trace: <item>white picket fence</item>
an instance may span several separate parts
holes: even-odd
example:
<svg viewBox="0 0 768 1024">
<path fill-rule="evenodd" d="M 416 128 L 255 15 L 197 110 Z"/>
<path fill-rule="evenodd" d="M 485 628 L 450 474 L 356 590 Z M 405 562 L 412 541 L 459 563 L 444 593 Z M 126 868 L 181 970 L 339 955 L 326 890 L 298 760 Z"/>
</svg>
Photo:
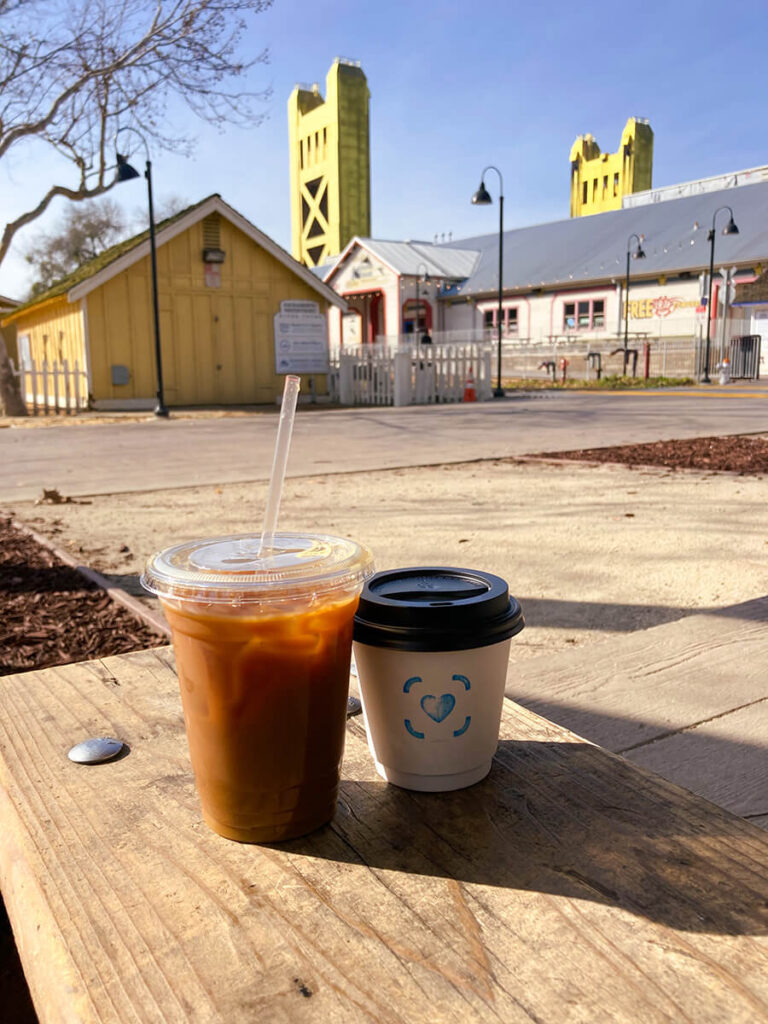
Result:
<svg viewBox="0 0 768 1024">
<path fill-rule="evenodd" d="M 399 406 L 461 402 L 469 385 L 473 388 L 479 401 L 492 398 L 491 365 L 491 347 L 484 344 L 452 345 L 448 344 L 402 345 L 394 347 L 385 342 L 339 349 L 331 353 L 331 370 L 329 382 L 332 399 L 344 405 L 390 405 Z"/>
<path fill-rule="evenodd" d="M 71 364 L 66 360 L 50 363 L 46 360 L 39 365 L 33 360 L 26 361 L 17 369 L 12 365 L 15 374 L 19 379 L 19 388 L 21 396 L 27 406 L 28 412 L 34 415 L 54 413 L 59 414 L 64 413 L 68 415 L 87 409 L 89 400 L 87 378 L 85 371 L 80 368 L 78 361 Z"/>
</svg>

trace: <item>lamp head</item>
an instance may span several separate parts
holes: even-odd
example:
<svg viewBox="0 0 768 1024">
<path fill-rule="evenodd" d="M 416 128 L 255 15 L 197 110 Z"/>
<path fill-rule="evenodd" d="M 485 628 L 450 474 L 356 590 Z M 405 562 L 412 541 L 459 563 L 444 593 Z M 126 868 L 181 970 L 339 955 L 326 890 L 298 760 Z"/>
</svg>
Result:
<svg viewBox="0 0 768 1024">
<path fill-rule="evenodd" d="M 734 220 L 732 214 L 729 221 L 723 229 L 722 234 L 725 235 L 735 235 L 739 234 L 739 230 Z"/>
<path fill-rule="evenodd" d="M 633 259 L 641 259 L 647 256 L 639 243 L 633 255 Z"/>
<path fill-rule="evenodd" d="M 117 182 L 123 182 L 140 177 L 140 173 L 131 165 L 128 162 L 127 157 L 119 153 L 116 153 L 117 167 Z"/>
<path fill-rule="evenodd" d="M 488 205 L 492 203 L 492 199 L 485 187 L 484 182 L 482 179 L 480 185 L 471 200 L 472 204 L 477 205 Z"/>
</svg>

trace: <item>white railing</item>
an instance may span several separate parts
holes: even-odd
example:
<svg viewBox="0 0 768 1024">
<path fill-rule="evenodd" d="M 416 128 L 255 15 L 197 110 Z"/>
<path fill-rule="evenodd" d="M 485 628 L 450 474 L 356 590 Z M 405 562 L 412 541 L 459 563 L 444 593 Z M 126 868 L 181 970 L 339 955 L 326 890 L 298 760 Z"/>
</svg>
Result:
<svg viewBox="0 0 768 1024">
<path fill-rule="evenodd" d="M 392 347 L 385 343 L 342 348 L 332 353 L 329 380 L 332 397 L 343 405 L 393 405 L 398 406 L 460 402 L 473 391 L 480 401 L 492 398 L 491 365 L 491 348 L 483 344 L 450 345 L 446 343 Z"/>
<path fill-rule="evenodd" d="M 76 360 L 72 365 L 66 360 L 51 363 L 44 361 L 39 365 L 33 360 L 23 362 L 18 370 L 12 365 L 13 371 L 19 379 L 20 394 L 28 409 L 33 415 L 55 413 L 73 414 L 88 408 L 88 392 L 87 375 Z"/>
<path fill-rule="evenodd" d="M 623 336 L 599 342 L 573 339 L 525 344 L 502 343 L 502 377 L 520 379 L 553 379 L 553 374 L 559 381 L 562 377 L 562 360 L 568 361 L 565 367 L 567 378 L 596 379 L 598 366 L 603 376 L 623 374 Z M 628 369 L 631 374 L 635 361 L 632 352 L 636 353 L 636 373 L 641 377 L 645 371 L 646 347 L 648 351 L 648 376 L 684 377 L 696 375 L 700 343 L 695 339 L 644 338 L 630 335 L 627 340 L 630 353 Z"/>
<path fill-rule="evenodd" d="M 552 378 L 552 362 L 556 364 L 555 371 L 558 380 L 562 374 L 561 359 L 568 359 L 567 377 L 594 379 L 599 364 L 603 375 L 623 373 L 623 344 L 623 331 L 586 334 L 579 331 L 525 338 L 502 338 L 502 378 Z M 694 317 L 657 318 L 646 321 L 631 321 L 628 333 L 628 348 L 637 352 L 637 374 L 642 377 L 648 368 L 648 376 L 685 377 L 699 378 L 703 370 L 707 319 L 699 313 Z M 751 335 L 755 329 L 751 319 L 737 316 L 734 309 L 724 321 L 722 314 L 712 320 L 710 331 L 710 372 L 730 352 L 732 339 Z M 760 366 L 764 375 L 768 360 L 768 351 L 761 353 Z M 496 338 L 489 337 L 489 343 L 496 359 Z M 630 357 L 628 368 L 632 372 L 634 358 Z"/>
<path fill-rule="evenodd" d="M 454 345 L 472 344 L 487 342 L 489 338 L 488 332 L 482 328 L 468 328 L 452 330 L 436 331 L 430 334 L 432 344 L 436 346 L 447 344 Z M 412 346 L 420 344 L 420 335 L 408 334 L 399 334 L 377 335 L 374 343 L 384 345 L 391 349 L 396 349 L 402 346 Z"/>
</svg>

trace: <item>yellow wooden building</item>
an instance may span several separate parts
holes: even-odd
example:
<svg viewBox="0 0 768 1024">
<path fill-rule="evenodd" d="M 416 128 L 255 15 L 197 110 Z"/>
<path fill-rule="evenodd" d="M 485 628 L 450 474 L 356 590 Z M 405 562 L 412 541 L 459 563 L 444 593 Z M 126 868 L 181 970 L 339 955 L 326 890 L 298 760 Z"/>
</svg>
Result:
<svg viewBox="0 0 768 1024">
<path fill-rule="evenodd" d="M 326 314 L 331 304 L 345 310 L 344 300 L 216 194 L 157 225 L 158 294 L 165 401 L 170 406 L 273 403 L 283 390 L 283 377 L 276 373 L 274 318 L 285 302 L 315 303 L 320 314 Z M 60 282 L 13 311 L 2 323 L 16 326 L 20 363 L 40 367 L 79 366 L 92 409 L 151 409 L 155 406 L 156 380 L 149 238 L 146 232 L 111 248 Z M 327 393 L 326 376 L 314 376 L 314 389 L 319 396 Z"/>
</svg>

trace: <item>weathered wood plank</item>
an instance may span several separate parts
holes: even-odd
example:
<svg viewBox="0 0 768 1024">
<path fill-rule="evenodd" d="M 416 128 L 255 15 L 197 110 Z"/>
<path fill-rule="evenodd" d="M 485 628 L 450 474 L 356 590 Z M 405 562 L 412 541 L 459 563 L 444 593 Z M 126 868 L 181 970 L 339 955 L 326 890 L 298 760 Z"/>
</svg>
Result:
<svg viewBox="0 0 768 1024">
<path fill-rule="evenodd" d="M 648 768 L 714 802 L 735 814 L 749 816 L 768 813 L 768 698 L 709 721 L 696 728 L 687 729 L 627 752 L 626 757 L 635 763 Z"/>
<path fill-rule="evenodd" d="M 597 645 L 511 664 L 506 695 L 527 707 L 616 753 L 767 697 L 768 681 L 764 666 L 768 663 L 768 596 L 715 612 L 695 615 Z"/>
<path fill-rule="evenodd" d="M 350 723 L 340 806 L 332 827 L 281 846 L 246 847 L 217 837 L 201 823 L 187 759 L 181 713 L 169 648 L 0 679 L 0 881 L 40 1019 L 50 1021 L 402 1022 L 516 1021 L 755 1021 L 768 1015 L 768 838 L 764 832 L 512 704 L 505 711 L 502 743 L 489 780 L 456 794 L 414 794 L 388 786 L 375 774 L 359 718 Z M 85 735 L 116 733 L 132 747 L 127 758 L 97 768 L 72 765 L 66 749 Z"/>
</svg>

